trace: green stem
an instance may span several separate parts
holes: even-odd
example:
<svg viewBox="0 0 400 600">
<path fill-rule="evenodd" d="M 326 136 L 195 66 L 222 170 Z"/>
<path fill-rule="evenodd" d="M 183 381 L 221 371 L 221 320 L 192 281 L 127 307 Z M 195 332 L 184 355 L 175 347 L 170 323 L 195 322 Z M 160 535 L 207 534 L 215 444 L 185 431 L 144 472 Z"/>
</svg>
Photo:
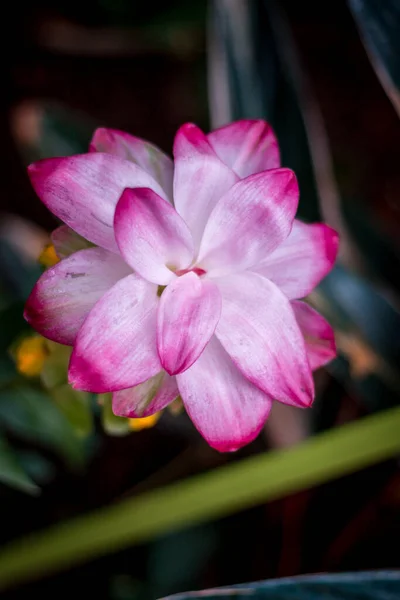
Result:
<svg viewBox="0 0 400 600">
<path fill-rule="evenodd" d="M 400 406 L 312 437 L 300 446 L 285 450 L 274 451 L 248 458 L 213 471 L 142 495 L 61 524 L 12 543 L 0 553 L 0 589 L 55 571 L 134 544 L 145 542 L 168 531 L 230 514 L 257 504 L 299 491 L 379 462 L 400 453 Z"/>
</svg>

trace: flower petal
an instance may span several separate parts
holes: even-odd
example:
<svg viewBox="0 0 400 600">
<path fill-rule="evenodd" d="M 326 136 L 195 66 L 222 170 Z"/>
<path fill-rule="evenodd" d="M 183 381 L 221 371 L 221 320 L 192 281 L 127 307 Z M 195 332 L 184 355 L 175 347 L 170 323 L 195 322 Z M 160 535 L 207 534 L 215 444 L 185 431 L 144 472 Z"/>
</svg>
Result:
<svg viewBox="0 0 400 600">
<path fill-rule="evenodd" d="M 147 188 L 138 188 L 134 189 L 126 189 L 121 196 L 116 209 L 114 221 L 115 236 L 121 253 L 125 260 L 141 275 L 147 280 L 164 286 L 174 279 L 175 275 L 172 270 L 183 269 L 191 264 L 193 257 L 193 244 L 190 232 L 184 221 L 170 204 L 151 190 Z"/>
<path fill-rule="evenodd" d="M 214 332 L 220 316 L 221 308 L 221 300 L 218 288 L 210 281 L 202 279 L 193 272 L 189 272 L 173 281 L 164 291 L 160 300 L 157 318 L 157 344 L 161 363 L 166 371 L 172 375 L 183 371 L 190 367 L 201 354 Z"/>
<path fill-rule="evenodd" d="M 88 248 L 75 253 L 44 272 L 33 288 L 27 302 L 24 315 L 27 321 L 40 333 L 50 339 L 63 344 L 70 345 L 74 343 L 78 331 L 89 312 L 97 301 L 120 279 L 132 272 L 119 256 L 101 248 Z"/>
<path fill-rule="evenodd" d="M 93 245 L 66 225 L 62 225 L 53 231 L 51 235 L 51 240 L 57 255 L 61 259 L 65 258 L 78 251 L 92 247 Z"/>
<path fill-rule="evenodd" d="M 337 232 L 325 224 L 319 223 L 309 225 L 295 219 L 290 235 L 287 238 L 261 265 L 257 265 L 253 270 L 270 279 L 291 299 L 304 297 L 309 294 L 328 273 L 332 269 L 337 255 L 339 239 Z"/>
<path fill-rule="evenodd" d="M 191 230 L 196 248 L 198 247 L 207 220 L 211 212 L 218 201 L 238 180 L 238 176 L 219 159 L 212 148 L 203 132 L 193 124 L 186 124 L 179 129 L 176 135 L 174 145 L 175 168 L 174 179 L 174 200 L 176 208 Z"/>
<path fill-rule="evenodd" d="M 82 236 L 93 243 L 114 252 L 118 252 L 113 231 L 113 220 L 116 204 L 123 190 L 127 187 L 149 187 L 164 197 L 165 194 L 157 182 L 148 174 L 135 164 L 112 155 L 100 153 L 90 153 L 64 158 L 52 158 L 33 163 L 28 169 L 32 185 L 42 201 L 54 214 Z"/>
<path fill-rule="evenodd" d="M 134 387 L 114 392 L 112 402 L 113 412 L 117 415 L 132 418 L 140 418 L 149 416 L 163 409 L 179 396 L 179 392 L 175 377 L 171 377 L 164 371 L 161 372 L 142 383 Z"/>
<path fill-rule="evenodd" d="M 258 263 L 286 239 L 291 229 L 298 202 L 298 185 L 293 172 L 288 169 L 276 169 L 259 173 L 240 181 L 220 200 L 211 215 L 205 229 L 199 253 L 198 264 L 214 277 L 249 268 Z"/>
<path fill-rule="evenodd" d="M 99 128 L 95 132 L 90 144 L 90 151 L 103 152 L 115 155 L 135 163 L 150 175 L 158 182 L 165 192 L 169 199 L 172 199 L 173 169 L 173 162 L 171 158 L 156 146 L 147 141 L 124 132 L 113 129 Z"/>
<path fill-rule="evenodd" d="M 69 374 L 69 382 L 76 388 L 97 393 L 120 390 L 139 384 L 158 373 L 161 369 L 156 346 L 156 326 L 157 286 L 150 284 L 135 274 L 131 274 L 120 281 L 103 296 L 90 312 L 78 334 L 70 361 Z"/>
<path fill-rule="evenodd" d="M 280 167 L 280 159 L 278 143 L 272 128 L 264 120 L 240 120 L 215 130 L 206 136 L 217 155 L 233 170 L 242 178 L 266 170 Z"/>
<path fill-rule="evenodd" d="M 233 451 L 251 442 L 258 434 L 268 416 L 271 406 L 271 399 L 246 379 L 235 366 L 230 358 L 214 335 L 199 359 L 186 371 L 177 376 L 178 387 L 185 407 L 196 428 L 212 447 L 220 451 Z"/>
<path fill-rule="evenodd" d="M 298 324 L 305 340 L 306 349 L 311 369 L 315 370 L 325 365 L 335 358 L 336 354 L 336 348 L 334 332 L 329 323 L 316 311 L 306 303 L 299 301 L 292 301 L 291 304 Z"/>
<path fill-rule="evenodd" d="M 284 403 L 300 406 L 308 406 L 312 403 L 314 392 L 312 375 L 307 358 L 304 340 L 289 301 L 275 285 L 261 276 L 250 272 L 233 275 L 217 281 L 222 297 L 222 308 L 221 317 L 216 330 L 217 337 L 233 360 L 238 369 L 255 385 L 271 397 Z"/>
</svg>

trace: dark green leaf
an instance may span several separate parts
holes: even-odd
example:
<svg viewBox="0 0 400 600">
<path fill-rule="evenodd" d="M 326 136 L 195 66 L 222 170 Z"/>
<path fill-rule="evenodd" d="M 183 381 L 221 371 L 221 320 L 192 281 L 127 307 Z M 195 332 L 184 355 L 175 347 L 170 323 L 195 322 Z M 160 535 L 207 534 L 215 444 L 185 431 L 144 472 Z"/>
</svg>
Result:
<svg viewBox="0 0 400 600">
<path fill-rule="evenodd" d="M 173 533 L 162 537 L 154 542 L 150 547 L 149 562 L 149 579 L 151 583 L 151 597 L 156 597 L 161 593 L 167 593 L 186 588 L 193 581 L 199 578 L 202 571 L 208 562 L 216 546 L 216 532 L 214 527 L 204 524 L 204 525 Z"/>
<path fill-rule="evenodd" d="M 317 292 L 324 300 L 318 308 L 324 312 L 335 330 L 339 352 L 343 353 L 327 367 L 330 372 L 342 385 L 345 390 L 361 402 L 368 411 L 378 411 L 400 404 L 400 376 L 398 366 L 400 354 L 400 316 L 396 308 L 385 295 L 374 287 L 371 283 L 341 266 L 337 265 L 333 270 L 321 283 Z M 322 398 L 321 403 L 327 402 L 327 398 Z M 325 302 L 329 308 L 324 310 Z"/>
<path fill-rule="evenodd" d="M 38 452 L 33 450 L 23 450 L 19 449 L 17 452 L 18 459 L 24 470 L 32 479 L 40 485 L 43 485 L 49 482 L 55 476 L 56 468 L 53 463 Z"/>
<path fill-rule="evenodd" d="M 25 301 L 37 280 L 43 271 L 39 265 L 23 259 L 10 245 L 6 240 L 0 238 L 0 277 L 5 288 L 16 301 Z"/>
<path fill-rule="evenodd" d="M 348 327 L 355 326 L 376 351 L 382 357 L 392 364 L 393 368 L 397 368 L 400 355 L 400 316 L 396 309 L 384 295 L 380 293 L 368 282 L 362 278 L 350 272 L 341 266 L 336 266 L 332 272 L 324 279 L 319 288 L 326 296 L 335 308 L 335 312 L 340 314 L 343 325 Z M 389 331 L 393 335 L 388 335 Z"/>
<path fill-rule="evenodd" d="M 292 168 L 296 173 L 302 191 L 299 208 L 299 215 L 306 220 L 317 220 L 321 218 L 318 195 L 304 119 L 299 104 L 293 79 L 286 63 L 286 58 L 280 50 L 276 40 L 277 33 L 272 27 L 270 11 L 271 2 L 256 0 L 249 2 L 221 2 L 217 0 L 212 4 L 213 10 L 211 15 L 209 60 L 210 78 L 210 107 L 213 124 L 217 125 L 241 118 L 266 118 L 275 130 L 279 140 L 283 165 Z M 221 111 L 221 96 L 225 108 Z"/>
<path fill-rule="evenodd" d="M 400 38 L 399 34 L 400 28 L 400 3 L 396 0 L 349 0 L 350 7 L 360 30 L 363 39 L 377 73 L 385 89 L 398 112 L 400 113 Z"/>
<path fill-rule="evenodd" d="M 0 354 L 0 386 L 9 385 L 18 375 L 13 360 L 9 356 L 5 354 Z"/>
<path fill-rule="evenodd" d="M 376 280 L 380 280 L 390 285 L 390 288 L 398 293 L 400 292 L 400 281 L 398 275 L 400 268 L 400 256 L 398 251 L 380 229 L 378 224 L 366 206 L 361 202 L 354 199 L 348 202 L 342 201 L 342 212 L 351 235 L 366 260 L 371 276 Z"/>
<path fill-rule="evenodd" d="M 33 494 L 37 494 L 40 490 L 25 472 L 13 451 L 4 438 L 0 436 L 0 481 L 6 484 L 28 493 Z"/>
<path fill-rule="evenodd" d="M 175 600 L 183 600 L 199 598 L 206 598 L 210 600 L 231 600 L 235 599 L 246 600 L 377 600 L 397 600 L 400 595 L 400 573 L 392 571 L 368 572 L 328 575 L 304 576 L 245 584 L 228 588 L 214 589 L 171 596 Z"/>
<path fill-rule="evenodd" d="M 0 354 L 6 353 L 12 344 L 18 337 L 27 332 L 32 331 L 30 327 L 23 317 L 24 302 L 20 301 L 14 303 L 0 312 Z"/>
<path fill-rule="evenodd" d="M 55 156 L 67 156 L 75 154 L 87 152 L 90 139 L 95 128 L 95 124 L 90 119 L 86 119 L 79 115 L 56 105 L 44 105 L 40 122 L 40 134 L 34 147 L 30 148 L 29 154 L 26 158 L 27 162 L 44 158 Z"/>
<path fill-rule="evenodd" d="M 23 385 L 15 388 L 0 391 L 0 422 L 16 435 L 49 447 L 60 453 L 73 466 L 80 466 L 84 458 L 82 441 L 77 437 L 72 427 L 51 399 L 47 395 Z"/>
</svg>

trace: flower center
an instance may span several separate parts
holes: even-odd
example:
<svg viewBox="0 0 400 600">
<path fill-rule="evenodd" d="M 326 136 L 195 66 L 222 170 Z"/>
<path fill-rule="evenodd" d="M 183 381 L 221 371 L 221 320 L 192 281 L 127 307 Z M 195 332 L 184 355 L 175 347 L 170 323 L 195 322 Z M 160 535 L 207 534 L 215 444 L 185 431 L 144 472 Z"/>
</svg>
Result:
<svg viewBox="0 0 400 600">
<path fill-rule="evenodd" d="M 172 269 L 174 268 L 168 267 L 179 277 L 185 275 L 186 273 L 193 272 L 200 277 L 206 274 L 205 270 L 199 267 L 195 267 L 187 269 L 178 270 Z M 157 296 L 160 297 L 167 286 L 165 286 L 159 285 L 157 291 Z"/>
<path fill-rule="evenodd" d="M 185 273 L 193 272 L 200 277 L 201 276 L 205 274 L 207 272 L 203 269 L 198 267 L 193 267 L 195 268 L 185 269 L 175 271 L 175 273 L 177 276 L 181 276 L 187 274 Z"/>
</svg>

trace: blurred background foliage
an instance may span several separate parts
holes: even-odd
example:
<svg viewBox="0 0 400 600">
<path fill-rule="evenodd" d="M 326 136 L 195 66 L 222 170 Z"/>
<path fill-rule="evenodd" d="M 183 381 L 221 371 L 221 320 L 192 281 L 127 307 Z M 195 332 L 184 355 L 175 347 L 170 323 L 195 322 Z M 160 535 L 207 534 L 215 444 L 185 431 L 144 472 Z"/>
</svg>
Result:
<svg viewBox="0 0 400 600">
<path fill-rule="evenodd" d="M 1 97 L 2 177 L 0 252 L 0 536 L 5 551 L 0 553 L 0 582 L 12 587 L 3 596 L 16 599 L 33 592 L 45 597 L 87 588 L 99 598 L 145 600 L 187 590 L 304 573 L 400 567 L 400 558 L 393 542 L 400 533 L 399 411 L 400 383 L 400 255 L 399 95 L 400 75 L 400 9 L 397 0 L 330 0 L 324 3 L 264 0 L 158 1 L 97 0 L 49 2 L 42 0 L 24 9 L 15 2 L 5 22 L 9 36 L 2 36 L 4 92 Z M 337 267 L 308 300 L 335 325 L 338 359 L 316 373 L 317 398 L 312 410 L 302 411 L 276 404 L 260 438 L 233 455 L 221 455 L 207 447 L 178 404 L 149 420 L 124 419 L 113 416 L 108 395 L 97 396 L 72 390 L 65 379 L 70 350 L 34 334 L 22 317 L 24 302 L 39 274 L 57 260 L 48 235 L 57 223 L 36 198 L 28 183 L 24 166 L 39 158 L 84 152 L 97 125 L 125 129 L 170 151 L 175 131 L 183 121 L 194 121 L 206 130 L 243 117 L 268 119 L 279 137 L 283 165 L 295 169 L 301 189 L 299 216 L 308 221 L 323 220 L 340 231 L 341 251 Z M 23 536 L 40 531 L 50 532 L 47 538 L 31 538 L 30 546 Z M 61 573 L 55 574 L 57 557 L 69 552 Z M 92 531 L 84 525 L 96 509 L 106 510 L 93 519 Z M 157 520 L 145 510 L 147 500 L 157 514 Z M 81 515 L 82 519 L 69 527 L 68 520 Z M 168 488 L 181 480 L 187 487 Z"/>
</svg>

